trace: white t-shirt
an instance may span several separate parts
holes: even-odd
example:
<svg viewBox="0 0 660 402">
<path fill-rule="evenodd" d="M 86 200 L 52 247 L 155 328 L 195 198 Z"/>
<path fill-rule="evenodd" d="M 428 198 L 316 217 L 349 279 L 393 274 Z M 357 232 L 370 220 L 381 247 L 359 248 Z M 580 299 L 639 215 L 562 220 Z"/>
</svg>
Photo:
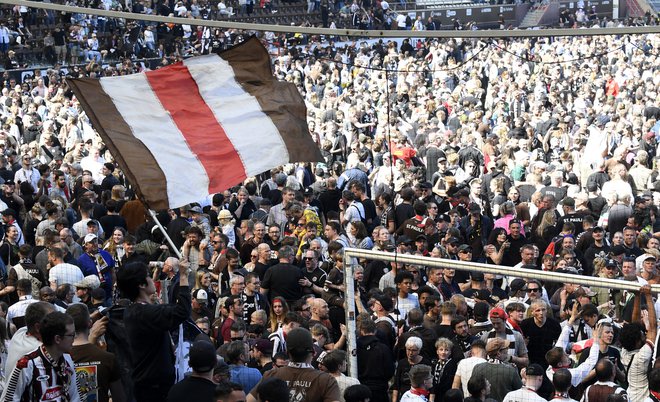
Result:
<svg viewBox="0 0 660 402">
<path fill-rule="evenodd" d="M 470 395 L 467 386 L 469 380 L 470 380 L 474 367 L 479 364 L 487 361 L 480 357 L 470 357 L 459 361 L 455 375 L 461 378 L 461 383 L 462 388 L 463 392 L 463 395 Z"/>
<path fill-rule="evenodd" d="M 547 402 L 546 399 L 541 397 L 535 392 L 524 387 L 518 390 L 509 392 L 504 398 L 503 402 Z"/>
</svg>

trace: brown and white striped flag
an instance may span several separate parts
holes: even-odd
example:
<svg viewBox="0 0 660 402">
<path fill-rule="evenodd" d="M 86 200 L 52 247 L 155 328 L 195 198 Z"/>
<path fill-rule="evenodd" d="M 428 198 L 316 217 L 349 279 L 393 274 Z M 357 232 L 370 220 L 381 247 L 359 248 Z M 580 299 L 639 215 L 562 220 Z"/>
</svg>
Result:
<svg viewBox="0 0 660 402">
<path fill-rule="evenodd" d="M 258 39 L 252 38 L 222 53 L 197 57 L 153 71 L 125 76 L 96 79 L 75 79 L 67 81 L 92 123 L 143 200 L 153 209 L 175 208 L 194 202 L 238 184 L 246 178 L 290 162 L 310 162 L 322 160 L 320 152 L 307 129 L 305 104 L 295 85 L 278 81 L 273 77 L 268 53 Z"/>
</svg>

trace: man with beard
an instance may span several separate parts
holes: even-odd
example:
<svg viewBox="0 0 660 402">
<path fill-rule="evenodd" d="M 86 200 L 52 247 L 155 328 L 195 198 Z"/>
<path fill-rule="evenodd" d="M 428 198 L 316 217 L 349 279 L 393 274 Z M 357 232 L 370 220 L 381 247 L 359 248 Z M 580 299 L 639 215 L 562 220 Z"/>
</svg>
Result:
<svg viewBox="0 0 660 402">
<path fill-rule="evenodd" d="M 113 291 L 113 286 L 115 278 L 115 264 L 111 255 L 105 250 L 99 249 L 97 236 L 93 234 L 87 234 L 84 239 L 84 252 L 77 261 L 84 276 L 93 275 L 98 276 L 102 286 L 108 298 L 112 297 Z"/>
<path fill-rule="evenodd" d="M 587 276 L 593 276 L 593 260 L 597 257 L 604 257 L 608 254 L 610 250 L 610 246 L 605 243 L 604 238 L 604 230 L 601 226 L 597 226 L 592 229 L 591 234 L 593 240 L 593 244 L 589 247 L 587 249 L 584 254 L 584 258 L 587 265 L 584 268 L 584 274 Z"/>
<path fill-rule="evenodd" d="M 234 323 L 240 320 L 242 320 L 244 308 L 243 303 L 240 296 L 236 296 L 232 295 L 227 298 L 224 305 L 228 312 L 228 316 L 223 323 L 220 329 L 220 334 L 226 344 L 232 341 L 231 336 L 231 328 Z M 194 305 L 193 303 L 193 316 L 194 314 Z M 193 302 L 195 297 L 193 293 Z M 196 292 L 203 291 L 204 290 L 199 290 Z"/>
<path fill-rule="evenodd" d="M 72 195 L 67 183 L 66 174 L 60 170 L 56 170 L 53 172 L 54 176 L 54 184 L 49 190 L 49 196 L 52 198 L 56 196 L 60 197 L 68 203 L 70 203 L 72 199 Z"/>
<path fill-rule="evenodd" d="M 303 258 L 304 260 L 303 278 L 299 282 L 300 286 L 302 286 L 305 294 L 312 294 L 320 296 L 322 294 L 327 276 L 324 271 L 319 268 L 318 260 L 319 256 L 317 252 L 311 249 L 306 251 Z"/>
</svg>

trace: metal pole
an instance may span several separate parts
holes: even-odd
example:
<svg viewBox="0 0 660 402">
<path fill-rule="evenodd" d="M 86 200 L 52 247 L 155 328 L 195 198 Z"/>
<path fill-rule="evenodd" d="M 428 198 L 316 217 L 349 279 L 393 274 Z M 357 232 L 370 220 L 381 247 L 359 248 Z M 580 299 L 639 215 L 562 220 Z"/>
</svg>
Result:
<svg viewBox="0 0 660 402">
<path fill-rule="evenodd" d="M 427 257 L 415 255 L 399 254 L 350 248 L 344 248 L 345 258 L 351 257 L 385 261 L 395 261 L 404 263 L 445 268 L 450 268 L 467 271 L 472 271 L 517 277 L 527 279 L 535 279 L 546 281 L 577 284 L 581 285 L 632 291 L 639 290 L 640 286 L 637 282 L 624 281 L 624 280 L 585 276 L 548 271 L 544 271 L 478 263 L 443 259 Z M 652 291 L 660 294 L 660 285 L 651 285 Z"/>
<path fill-rule="evenodd" d="M 149 209 L 149 212 L 154 221 L 161 231 L 162 232 L 170 247 L 181 261 L 182 257 L 182 256 L 180 252 L 176 247 L 173 242 L 166 230 L 159 221 L 156 214 L 153 210 Z"/>
<path fill-rule="evenodd" d="M 357 335 L 356 324 L 355 298 L 354 281 L 354 274 L 353 259 L 346 252 L 343 259 L 344 269 L 344 286 L 345 284 L 344 300 L 346 335 L 348 363 L 348 375 L 352 377 L 357 378 L 358 373 L 357 368 L 357 354 L 356 339 Z"/>
<path fill-rule="evenodd" d="M 213 27 L 225 29 L 236 29 L 290 33 L 298 33 L 310 35 L 344 36 L 378 38 L 482 38 L 486 39 L 497 38 L 542 37 L 596 36 L 601 35 L 639 35 L 660 33 L 660 27 L 654 26 L 579 29 L 557 28 L 538 30 L 461 30 L 425 31 L 385 30 L 334 29 L 267 24 L 261 24 L 238 22 L 205 20 L 197 19 L 193 21 L 195 25 Z M 35 1 L 19 0 L 2 0 L 1 3 L 69 13 L 78 13 L 116 18 L 164 23 L 190 24 L 190 20 L 182 17 L 169 17 L 157 15 L 149 15 L 73 6 Z"/>
</svg>

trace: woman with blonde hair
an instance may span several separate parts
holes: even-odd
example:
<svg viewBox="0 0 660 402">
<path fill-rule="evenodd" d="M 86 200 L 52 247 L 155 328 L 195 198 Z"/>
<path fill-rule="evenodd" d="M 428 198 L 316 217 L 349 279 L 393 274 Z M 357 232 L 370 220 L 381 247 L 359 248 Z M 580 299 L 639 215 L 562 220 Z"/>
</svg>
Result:
<svg viewBox="0 0 660 402">
<path fill-rule="evenodd" d="M 556 227 L 556 215 L 554 210 L 546 210 L 543 214 L 540 222 L 535 231 L 531 235 L 531 241 L 538 245 L 539 249 L 545 251 L 554 237 L 558 235 L 558 231 Z"/>
<path fill-rule="evenodd" d="M 113 258 L 115 264 L 119 264 L 125 253 L 123 247 L 124 239 L 127 234 L 127 232 L 124 228 L 120 227 L 115 227 L 112 232 L 112 236 L 103 244 L 103 249 L 109 252 Z"/>
</svg>

